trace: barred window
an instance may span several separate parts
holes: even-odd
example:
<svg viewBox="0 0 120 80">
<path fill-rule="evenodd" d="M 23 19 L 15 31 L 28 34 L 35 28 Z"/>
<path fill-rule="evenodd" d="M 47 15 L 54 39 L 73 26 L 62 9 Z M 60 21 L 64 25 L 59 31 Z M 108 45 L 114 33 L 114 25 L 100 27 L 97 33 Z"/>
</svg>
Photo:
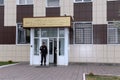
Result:
<svg viewBox="0 0 120 80">
<path fill-rule="evenodd" d="M 110 22 L 108 23 L 107 34 L 107 43 L 110 44 L 120 44 L 120 24 L 119 24 L 116 22 Z"/>
<path fill-rule="evenodd" d="M 75 39 L 75 43 L 78 44 L 91 44 L 92 42 L 92 24 L 90 23 L 75 23 L 74 25 L 75 29 L 74 33 Z"/>
</svg>

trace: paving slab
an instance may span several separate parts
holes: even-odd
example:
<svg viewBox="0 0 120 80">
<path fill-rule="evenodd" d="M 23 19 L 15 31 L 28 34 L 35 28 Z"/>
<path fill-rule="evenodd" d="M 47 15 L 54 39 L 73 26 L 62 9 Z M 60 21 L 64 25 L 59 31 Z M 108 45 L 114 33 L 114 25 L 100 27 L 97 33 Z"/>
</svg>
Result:
<svg viewBox="0 0 120 80">
<path fill-rule="evenodd" d="M 83 74 L 84 73 L 88 73 L 93 72 L 95 74 L 107 74 L 120 75 L 120 65 L 114 65 L 98 64 L 86 64 L 88 63 L 82 64 L 83 63 L 75 64 L 69 64 L 69 66 L 52 66 L 46 67 L 34 66 L 30 66 L 29 63 L 21 63 L 16 65 L 3 68 L 0 69 L 0 80 L 82 80 Z"/>
</svg>

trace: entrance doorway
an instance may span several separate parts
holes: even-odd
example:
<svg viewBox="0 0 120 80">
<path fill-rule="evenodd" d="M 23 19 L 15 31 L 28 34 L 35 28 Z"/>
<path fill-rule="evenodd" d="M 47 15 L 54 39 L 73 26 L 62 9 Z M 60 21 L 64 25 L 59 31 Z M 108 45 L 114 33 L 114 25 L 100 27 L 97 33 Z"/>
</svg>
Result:
<svg viewBox="0 0 120 80">
<path fill-rule="evenodd" d="M 40 46 L 41 44 L 42 46 L 43 41 L 47 47 L 48 51 L 47 58 L 46 56 L 47 60 L 46 64 L 49 65 L 57 65 L 57 38 L 41 38 Z"/>
<path fill-rule="evenodd" d="M 42 42 L 46 42 L 45 43 L 48 49 L 48 53 L 46 59 L 46 65 L 52 65 L 50 64 L 59 65 L 68 65 L 68 48 L 69 50 L 68 46 L 69 42 L 68 37 L 69 33 L 68 35 L 68 28 L 34 28 L 36 29 L 31 29 L 31 41 L 30 56 L 30 65 L 39 65 L 41 64 L 41 60 L 40 47 L 42 44 Z"/>
</svg>

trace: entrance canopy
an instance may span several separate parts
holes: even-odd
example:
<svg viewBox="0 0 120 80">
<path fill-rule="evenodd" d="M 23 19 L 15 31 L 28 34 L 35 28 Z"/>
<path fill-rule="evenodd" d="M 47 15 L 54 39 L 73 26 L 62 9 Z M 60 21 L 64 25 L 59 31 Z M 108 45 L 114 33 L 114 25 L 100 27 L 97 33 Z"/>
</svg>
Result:
<svg viewBox="0 0 120 80">
<path fill-rule="evenodd" d="M 62 17 L 39 17 L 27 18 L 23 18 L 23 27 L 26 28 L 38 28 L 51 27 L 56 27 L 54 28 L 61 27 L 68 27 L 68 29 L 71 25 L 71 17 L 69 16 L 66 16 Z"/>
</svg>

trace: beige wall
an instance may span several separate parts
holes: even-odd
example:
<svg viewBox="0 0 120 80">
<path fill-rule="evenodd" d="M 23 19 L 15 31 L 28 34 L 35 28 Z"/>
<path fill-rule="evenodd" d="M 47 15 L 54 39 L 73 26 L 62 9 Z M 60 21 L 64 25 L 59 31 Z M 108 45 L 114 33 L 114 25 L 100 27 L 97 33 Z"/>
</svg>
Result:
<svg viewBox="0 0 120 80">
<path fill-rule="evenodd" d="M 45 16 L 46 15 L 45 12 L 46 14 L 45 10 L 46 4 L 46 0 L 34 0 L 34 15 L 33 13 L 34 17 Z"/>
<path fill-rule="evenodd" d="M 93 44 L 89 45 L 85 45 L 73 44 L 74 45 L 70 45 L 69 58 L 69 62 L 86 62 L 90 63 L 88 62 L 99 63 L 120 63 L 120 45 L 91 45 Z M 30 57 L 30 45 L 0 45 L 0 61 L 6 61 L 10 60 L 17 61 L 29 61 Z"/>
<path fill-rule="evenodd" d="M 10 60 L 15 61 L 31 61 L 29 60 L 30 58 L 30 45 L 0 45 L 0 61 L 6 61 Z"/>
<path fill-rule="evenodd" d="M 73 16 L 73 0 L 60 0 L 60 8 L 61 6 L 60 10 L 61 9 L 60 13 L 61 11 L 60 15 L 63 16 L 64 16 L 65 13 L 67 16 Z M 34 17 L 45 16 L 46 15 L 45 12 L 46 14 L 45 8 L 46 10 L 46 4 L 47 6 L 46 1 L 48 0 L 34 0 Z"/>
<path fill-rule="evenodd" d="M 60 15 L 63 16 L 66 14 L 68 16 L 73 16 L 73 0 L 60 0 L 60 5 L 61 9 L 60 7 L 61 10 L 60 13 L 61 11 Z"/>
<path fill-rule="evenodd" d="M 107 0 L 93 0 L 93 24 L 107 24 Z"/>
<path fill-rule="evenodd" d="M 4 16 L 5 17 L 4 20 L 4 26 L 16 26 L 16 0 L 4 0 L 5 5 Z"/>
<path fill-rule="evenodd" d="M 107 2 L 105 1 L 116 1 L 114 0 L 93 0 L 93 24 L 107 24 L 107 19 L 106 21 L 107 17 L 107 4 L 106 6 Z M 5 0 L 5 13 L 4 17 L 5 15 L 4 24 L 6 26 L 16 26 L 16 0 Z M 75 0 L 60 0 L 60 4 L 61 10 L 60 12 L 61 16 L 64 16 L 64 14 L 68 15 L 73 16 L 73 1 Z M 46 13 L 45 9 L 46 5 L 46 0 L 34 0 L 34 17 L 45 16 L 45 11 Z"/>
<path fill-rule="evenodd" d="M 73 44 L 74 45 L 70 45 L 69 62 L 85 62 L 90 63 L 88 62 L 97 63 L 120 63 L 120 45 L 91 45 L 93 44 L 89 45 L 85 45 Z"/>
</svg>

